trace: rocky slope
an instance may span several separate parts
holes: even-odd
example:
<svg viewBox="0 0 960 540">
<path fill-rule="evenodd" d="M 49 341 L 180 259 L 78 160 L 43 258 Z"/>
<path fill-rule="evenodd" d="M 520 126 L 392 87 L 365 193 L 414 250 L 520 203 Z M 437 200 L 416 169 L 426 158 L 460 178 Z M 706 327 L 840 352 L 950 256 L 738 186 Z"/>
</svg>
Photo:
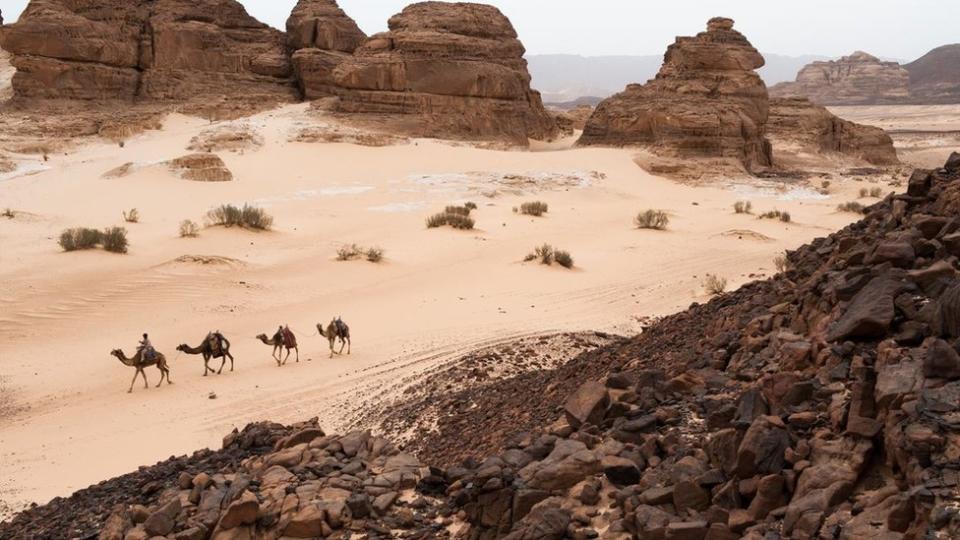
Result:
<svg viewBox="0 0 960 540">
<path fill-rule="evenodd" d="M 870 164 L 882 166 L 899 164 L 899 162 L 892 138 L 883 129 L 858 124 L 837 117 L 822 106 L 816 105 L 804 98 L 780 98 L 770 100 L 770 114 L 767 126 L 767 133 L 773 144 L 775 157 L 782 148 L 796 145 L 800 151 L 812 154 L 832 153 L 852 157 Z"/>
<path fill-rule="evenodd" d="M 749 171 L 772 165 L 771 148 L 764 136 L 764 126 L 768 117 L 767 89 L 755 70 L 764 65 L 764 59 L 742 34 L 733 29 L 733 20 L 715 17 L 708 24 L 707 31 L 692 37 L 680 37 L 669 47 L 657 78 L 644 85 L 629 85 L 625 91 L 602 102 L 587 123 L 579 145 L 644 145 L 662 154 L 681 157 L 724 158 L 733 160 Z"/>
<path fill-rule="evenodd" d="M 960 154 L 955 154 L 943 170 L 914 172 L 905 194 L 888 196 L 857 223 L 788 254 L 784 272 L 655 323 L 639 337 L 586 353 L 555 370 L 531 372 L 484 386 L 478 391 L 437 389 L 437 397 L 449 396 L 454 406 L 420 437 L 418 457 L 364 431 L 330 437 L 310 423 L 268 438 L 255 427 L 225 438 L 225 452 L 143 471 L 21 515 L 0 529 L 0 537 L 76 538 L 95 521 L 104 539 L 309 538 L 315 537 L 523 539 L 600 538 L 610 539 L 955 538 L 960 534 L 960 288 Z M 126 499 L 104 520 L 105 507 Z M 241 450 L 272 445 L 270 452 Z"/>
<path fill-rule="evenodd" d="M 548 139 L 556 136 L 556 126 L 543 107 L 539 94 L 531 89 L 523 47 L 510 21 L 493 6 L 464 3 L 423 2 L 411 5 L 390 19 L 388 32 L 373 36 L 361 45 L 352 56 L 335 68 L 334 77 L 340 98 L 338 109 L 354 118 L 386 123 L 411 135 L 473 139 L 499 138 L 526 145 L 527 138 Z"/>
<path fill-rule="evenodd" d="M 960 43 L 937 48 L 915 61 L 903 67 L 909 72 L 912 101 L 917 103 L 932 104 L 949 104 L 960 103 Z"/>
<path fill-rule="evenodd" d="M 286 24 L 288 38 L 292 52 L 292 60 L 301 91 L 306 99 L 315 99 L 333 95 L 337 92 L 334 87 L 333 72 L 336 67 L 350 56 L 367 37 L 357 25 L 337 4 L 335 0 L 299 0 Z"/>
<path fill-rule="evenodd" d="M 896 62 L 885 62 L 862 51 L 858 51 L 837 61 L 824 61 L 811 63 L 803 68 L 798 74 L 795 82 L 777 84 L 769 90 L 772 97 L 806 97 L 819 105 L 865 105 L 903 102 L 910 98 L 910 74 Z"/>
</svg>

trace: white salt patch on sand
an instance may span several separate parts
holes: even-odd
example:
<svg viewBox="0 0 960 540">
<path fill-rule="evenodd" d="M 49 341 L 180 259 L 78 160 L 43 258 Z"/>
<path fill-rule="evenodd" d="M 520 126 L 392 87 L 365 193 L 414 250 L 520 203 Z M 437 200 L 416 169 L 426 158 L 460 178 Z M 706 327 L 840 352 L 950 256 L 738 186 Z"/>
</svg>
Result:
<svg viewBox="0 0 960 540">
<path fill-rule="evenodd" d="M 9 180 L 42 172 L 51 169 L 48 166 L 41 163 L 32 162 L 18 164 L 17 168 L 10 172 L 0 174 L 0 181 Z"/>
<path fill-rule="evenodd" d="M 301 190 L 283 195 L 254 199 L 252 203 L 265 205 L 286 202 L 307 200 L 318 197 L 326 197 L 350 195 L 357 195 L 373 191 L 375 188 L 371 186 L 335 186 L 333 187 L 307 190 Z"/>
<path fill-rule="evenodd" d="M 754 185 L 734 184 L 729 188 L 735 193 L 743 197 L 770 198 L 782 201 L 817 200 L 829 200 L 830 196 L 821 193 L 813 188 L 805 187 L 794 187 L 785 189 L 780 185 L 767 187 Z"/>
<path fill-rule="evenodd" d="M 427 206 L 425 202 L 421 201 L 414 202 L 403 202 L 391 203 L 383 205 L 370 207 L 366 208 L 370 211 L 390 213 L 400 213 L 411 212 L 421 210 Z"/>
</svg>

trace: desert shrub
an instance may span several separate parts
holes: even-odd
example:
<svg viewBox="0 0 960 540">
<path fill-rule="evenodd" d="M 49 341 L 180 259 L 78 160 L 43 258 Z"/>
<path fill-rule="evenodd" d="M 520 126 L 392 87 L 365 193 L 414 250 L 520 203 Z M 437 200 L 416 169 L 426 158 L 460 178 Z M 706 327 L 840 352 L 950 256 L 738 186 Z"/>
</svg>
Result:
<svg viewBox="0 0 960 540">
<path fill-rule="evenodd" d="M 138 211 L 136 208 L 132 208 L 129 212 L 124 211 L 122 214 L 125 222 L 132 223 L 139 223 L 140 216 Z"/>
<path fill-rule="evenodd" d="M 373 247 L 366 249 L 365 254 L 367 261 L 374 263 L 378 263 L 382 261 L 384 256 L 384 249 L 377 247 Z"/>
<path fill-rule="evenodd" d="M 337 251 L 337 261 L 348 261 L 353 260 L 359 257 L 362 251 L 360 247 L 356 244 L 348 244 L 340 247 Z"/>
<path fill-rule="evenodd" d="M 7 218 L 10 219 L 14 219 L 16 216 L 16 212 L 9 208 L 7 208 L 3 210 L 2 216 Z"/>
<path fill-rule="evenodd" d="M 669 222 L 669 218 L 665 212 L 661 210 L 654 210 L 650 209 L 639 213 L 634 220 L 637 227 L 643 229 L 665 230 Z"/>
<path fill-rule="evenodd" d="M 61 234 L 58 243 L 64 251 L 71 251 L 92 249 L 101 243 L 102 233 L 98 229 L 82 228 L 74 228 L 63 231 Z"/>
<path fill-rule="evenodd" d="M 467 215 L 460 213 L 445 212 L 430 216 L 427 220 L 427 228 L 436 228 L 444 226 L 450 226 L 457 229 L 468 230 L 473 229 L 475 225 L 474 220 Z M 450 208 L 457 208 L 455 207 L 447 207 Z"/>
<path fill-rule="evenodd" d="M 115 253 L 127 253 L 128 247 L 127 232 L 125 228 L 119 227 L 113 227 L 104 230 L 101 236 L 101 243 L 104 249 L 107 251 Z"/>
<path fill-rule="evenodd" d="M 779 254 L 774 259 L 774 264 L 776 269 L 778 273 L 784 273 L 788 268 L 788 260 L 785 254 Z"/>
<path fill-rule="evenodd" d="M 534 201 L 532 202 L 527 202 L 520 205 L 520 214 L 539 217 L 548 212 L 548 204 L 541 201 Z"/>
<path fill-rule="evenodd" d="M 728 283 L 727 279 L 713 274 L 707 274 L 703 282 L 703 286 L 706 292 L 711 295 L 716 295 L 724 293 L 726 290 Z"/>
<path fill-rule="evenodd" d="M 260 208 L 245 204 L 242 208 L 229 204 L 225 204 L 213 209 L 208 212 L 207 216 L 211 224 L 229 227 L 238 226 L 251 229 L 260 230 L 268 230 L 272 227 L 273 219 L 266 211 Z"/>
<path fill-rule="evenodd" d="M 554 260 L 561 266 L 568 269 L 572 268 L 574 266 L 574 262 L 572 257 L 569 252 L 562 250 L 556 250 L 554 253 Z"/>
<path fill-rule="evenodd" d="M 869 195 L 870 191 L 866 188 L 861 188 L 859 191 L 859 197 L 862 198 L 867 198 Z"/>
<path fill-rule="evenodd" d="M 525 260 L 530 261 L 540 259 L 541 264 L 548 265 L 552 264 L 554 260 L 554 250 L 552 246 L 546 243 L 537 247 L 536 247 L 532 253 L 527 256 Z"/>
<path fill-rule="evenodd" d="M 862 214 L 865 213 L 866 207 L 860 203 L 855 201 L 844 203 L 838 206 L 838 211 L 842 212 L 846 212 Z"/>
<path fill-rule="evenodd" d="M 782 211 L 778 210 L 774 210 L 763 213 L 759 217 L 759 219 L 777 219 L 785 223 L 789 223 L 793 220 L 789 212 Z"/>
<path fill-rule="evenodd" d="M 464 204 L 464 207 L 472 211 L 472 210 L 476 210 L 478 207 L 476 203 L 472 202 L 468 202 Z"/>
<path fill-rule="evenodd" d="M 181 222 L 179 228 L 179 234 L 181 238 L 196 237 L 199 233 L 199 229 L 198 225 L 194 222 L 188 219 Z"/>
<path fill-rule="evenodd" d="M 471 213 L 471 209 L 466 206 L 447 206 L 444 211 L 445 213 L 463 216 L 469 216 Z"/>
<path fill-rule="evenodd" d="M 734 210 L 736 214 L 750 214 L 752 211 L 752 203 L 749 201 L 737 201 L 734 205 Z"/>
<path fill-rule="evenodd" d="M 877 198 L 882 198 L 883 196 L 883 192 L 882 188 L 878 187 L 877 187 L 870 189 L 870 197 Z"/>
</svg>

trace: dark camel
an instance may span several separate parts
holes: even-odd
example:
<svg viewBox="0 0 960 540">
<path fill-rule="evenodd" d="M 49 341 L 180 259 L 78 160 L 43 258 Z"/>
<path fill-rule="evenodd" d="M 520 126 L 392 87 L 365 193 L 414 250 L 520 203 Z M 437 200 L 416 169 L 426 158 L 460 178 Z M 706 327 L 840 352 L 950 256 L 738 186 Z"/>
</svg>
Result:
<svg viewBox="0 0 960 540">
<path fill-rule="evenodd" d="M 192 347 L 186 344 L 182 344 L 177 347 L 177 350 L 190 355 L 202 355 L 205 369 L 204 376 L 214 372 L 221 374 L 227 359 L 231 361 L 231 367 L 230 372 L 234 371 L 234 358 L 229 351 L 230 347 L 230 342 L 225 337 L 218 333 L 209 333 L 204 339 L 199 347 Z M 209 360 L 219 358 L 222 360 L 220 368 L 216 371 L 209 367 Z M 222 345 L 218 346 L 218 336 L 222 341 Z"/>
<path fill-rule="evenodd" d="M 133 358 L 127 358 L 121 349 L 116 349 L 110 353 L 120 360 L 126 366 L 134 367 L 136 371 L 128 392 L 130 394 L 138 375 L 143 375 L 145 388 L 149 388 L 144 368 L 156 365 L 161 373 L 161 379 L 157 386 L 158 388 L 162 383 L 165 376 L 169 385 L 172 384 L 169 374 L 169 369 L 164 355 L 155 351 L 153 358 L 149 360 L 144 360 L 142 350 L 138 350 Z"/>
<path fill-rule="evenodd" d="M 330 351 L 330 358 L 333 358 L 335 352 L 334 347 L 336 339 L 339 339 L 341 343 L 340 349 L 336 354 L 342 355 L 344 347 L 347 346 L 347 354 L 349 355 L 352 347 L 351 343 L 349 326 L 339 319 L 333 319 L 325 330 L 321 323 L 316 325 L 320 335 L 328 339 Z"/>
<path fill-rule="evenodd" d="M 292 332 L 284 332 L 282 328 L 277 331 L 273 337 L 268 339 L 265 334 L 261 334 L 255 337 L 265 344 L 273 347 L 272 355 L 277 362 L 278 367 L 285 365 L 289 357 L 291 348 L 296 352 L 296 362 L 299 362 L 299 353 L 296 339 Z M 280 357 L 286 348 L 286 355 L 283 359 L 282 364 Z M 287 334 L 287 339 L 283 338 L 285 333 Z"/>
</svg>

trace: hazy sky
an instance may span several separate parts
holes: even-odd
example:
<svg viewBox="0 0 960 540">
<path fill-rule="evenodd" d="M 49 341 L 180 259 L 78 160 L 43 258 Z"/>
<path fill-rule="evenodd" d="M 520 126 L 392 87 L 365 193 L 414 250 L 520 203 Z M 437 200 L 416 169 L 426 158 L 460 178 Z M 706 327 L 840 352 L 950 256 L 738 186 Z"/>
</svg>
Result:
<svg viewBox="0 0 960 540">
<path fill-rule="evenodd" d="M 690 35 L 702 29 L 708 18 L 719 14 L 736 19 L 738 27 L 760 51 L 791 55 L 814 54 L 828 56 L 844 55 L 859 49 L 884 57 L 913 60 L 936 46 L 960 41 L 960 0 L 658 0 L 654 2 L 637 0 L 489 0 L 510 16 L 530 54 L 569 53 L 586 55 L 661 54 L 676 35 Z M 402 0 L 340 0 L 340 5 L 369 33 L 385 30 L 388 17 L 410 2 Z M 251 14 L 272 25 L 282 29 L 295 0 L 241 0 Z M 28 0 L 0 0 L 0 7 L 9 23 L 23 8 Z"/>
</svg>

